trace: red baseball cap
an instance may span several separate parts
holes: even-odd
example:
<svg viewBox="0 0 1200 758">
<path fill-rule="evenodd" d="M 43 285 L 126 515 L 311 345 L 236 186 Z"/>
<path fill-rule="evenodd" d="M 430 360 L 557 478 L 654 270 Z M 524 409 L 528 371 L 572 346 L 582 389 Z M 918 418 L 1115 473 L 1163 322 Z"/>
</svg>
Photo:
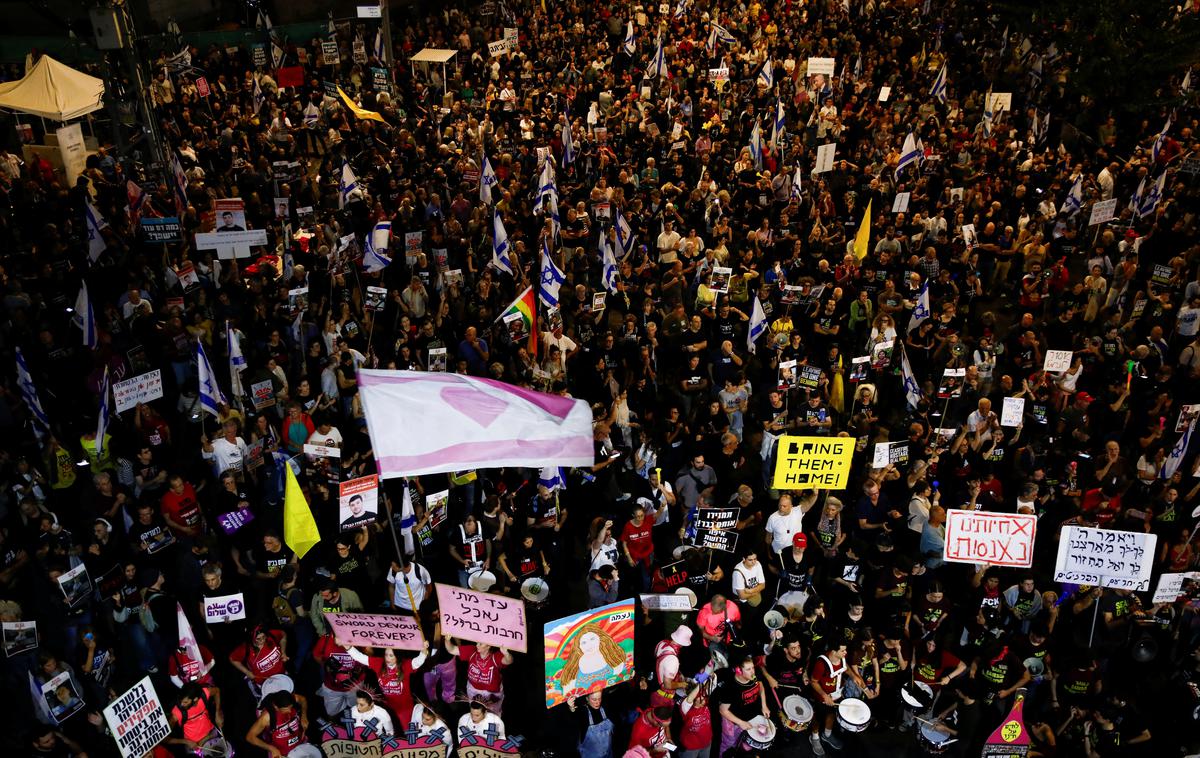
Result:
<svg viewBox="0 0 1200 758">
<path fill-rule="evenodd" d="M 802 532 L 798 532 L 793 535 L 793 546 L 797 548 L 804 549 L 807 545 L 807 540 L 806 535 Z"/>
</svg>

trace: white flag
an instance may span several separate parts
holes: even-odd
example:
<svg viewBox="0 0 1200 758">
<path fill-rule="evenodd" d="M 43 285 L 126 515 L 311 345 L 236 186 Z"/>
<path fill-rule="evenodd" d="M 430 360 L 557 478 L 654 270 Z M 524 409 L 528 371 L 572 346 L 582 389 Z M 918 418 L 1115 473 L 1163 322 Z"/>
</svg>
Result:
<svg viewBox="0 0 1200 758">
<path fill-rule="evenodd" d="M 756 340 L 765 332 L 767 325 L 766 316 L 761 303 L 758 297 L 754 296 L 747 337 L 747 348 L 750 353 L 756 353 Z"/>
<path fill-rule="evenodd" d="M 200 399 L 202 411 L 210 413 L 214 418 L 219 418 L 218 404 L 224 404 L 226 400 L 218 384 L 214 373 L 204 350 L 202 342 L 197 341 L 197 362 L 198 366 Z"/>
</svg>

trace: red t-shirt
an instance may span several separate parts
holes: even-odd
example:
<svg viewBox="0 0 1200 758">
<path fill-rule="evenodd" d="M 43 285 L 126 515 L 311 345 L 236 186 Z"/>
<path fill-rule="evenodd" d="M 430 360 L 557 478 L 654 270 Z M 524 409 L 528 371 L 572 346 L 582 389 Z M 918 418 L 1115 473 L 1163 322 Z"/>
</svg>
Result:
<svg viewBox="0 0 1200 758">
<path fill-rule="evenodd" d="M 285 669 L 283 657 L 283 651 L 280 646 L 283 636 L 281 631 L 266 631 L 267 639 L 262 648 L 255 651 L 251 643 L 244 643 L 235 649 L 229 656 L 230 661 L 240 662 L 254 674 L 254 681 L 260 684 L 270 676 L 284 673 Z"/>
<path fill-rule="evenodd" d="M 502 683 L 501 670 L 504 665 L 502 655 L 495 649 L 487 656 L 480 655 L 475 645 L 464 645 L 459 646 L 459 655 L 460 659 L 467 662 L 467 680 L 470 685 L 479 690 L 493 693 L 500 692 Z"/>
<path fill-rule="evenodd" d="M 652 752 L 663 745 L 667 738 L 664 724 L 653 724 L 647 719 L 651 715 L 649 711 L 643 711 L 632 726 L 629 748 L 631 749 L 637 746 L 641 746 Z"/>
<path fill-rule="evenodd" d="M 374 656 L 369 659 L 369 666 L 376 674 L 380 689 L 388 706 L 397 716 L 400 724 L 407 724 L 413 709 L 413 696 L 408 685 L 408 678 L 413 669 L 411 660 L 404 659 L 398 660 L 395 668 L 388 668 L 383 658 Z"/>
<path fill-rule="evenodd" d="M 696 750 L 711 745 L 713 738 L 713 728 L 709 706 L 696 703 L 686 713 L 682 713 L 682 728 L 680 734 L 680 744 L 686 750 Z"/>
<path fill-rule="evenodd" d="M 196 527 L 201 523 L 202 515 L 195 491 L 190 483 L 184 482 L 182 493 L 177 494 L 169 489 L 163 496 L 161 507 L 162 514 L 176 523 L 189 527 Z"/>
<path fill-rule="evenodd" d="M 648 563 L 653 553 L 652 530 L 653 525 L 648 518 L 644 518 L 641 527 L 636 526 L 630 521 L 625 524 L 621 533 L 621 540 L 635 562 Z"/>
</svg>

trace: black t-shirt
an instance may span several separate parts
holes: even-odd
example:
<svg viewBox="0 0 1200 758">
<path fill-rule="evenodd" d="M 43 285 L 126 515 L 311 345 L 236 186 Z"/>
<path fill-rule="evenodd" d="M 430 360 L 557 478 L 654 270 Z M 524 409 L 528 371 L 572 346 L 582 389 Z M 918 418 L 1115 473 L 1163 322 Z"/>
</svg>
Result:
<svg viewBox="0 0 1200 758">
<path fill-rule="evenodd" d="M 753 681 L 744 683 L 739 681 L 735 676 L 731 676 L 722 683 L 716 694 L 716 701 L 719 706 L 725 704 L 729 705 L 730 711 L 738 718 L 747 721 L 762 713 L 762 705 L 761 690 L 763 685 L 757 678 Z"/>
<path fill-rule="evenodd" d="M 783 648 L 779 646 L 768 657 L 766 661 L 766 670 L 782 685 L 801 687 L 803 683 L 803 675 L 805 671 L 805 659 L 803 654 L 793 662 L 789 660 Z"/>
</svg>

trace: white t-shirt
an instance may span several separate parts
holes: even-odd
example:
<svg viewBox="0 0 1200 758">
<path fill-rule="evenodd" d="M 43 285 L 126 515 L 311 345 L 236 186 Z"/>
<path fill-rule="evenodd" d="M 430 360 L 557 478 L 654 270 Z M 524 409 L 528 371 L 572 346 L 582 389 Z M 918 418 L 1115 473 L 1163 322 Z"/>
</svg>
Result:
<svg viewBox="0 0 1200 758">
<path fill-rule="evenodd" d="M 322 433 L 315 429 L 308 439 L 308 444 L 316 445 L 335 448 L 340 448 L 344 442 L 339 430 L 335 427 L 331 427 L 328 433 Z"/>
<path fill-rule="evenodd" d="M 494 736 L 498 739 L 503 739 L 505 735 L 504 724 L 499 717 L 489 711 L 485 711 L 483 719 L 477 723 L 472 720 L 469 711 L 460 718 L 458 725 L 458 733 L 460 742 L 465 735 L 485 736 L 490 726 L 495 724 L 496 732 Z"/>
<path fill-rule="evenodd" d="M 207 460 L 212 461 L 214 470 L 218 475 L 225 471 L 241 471 L 248 456 L 248 450 L 243 438 L 237 437 L 233 444 L 222 437 L 211 441 L 212 452 L 202 452 L 202 456 Z"/>
<path fill-rule="evenodd" d="M 753 568 L 747 567 L 743 561 L 735 566 L 732 577 L 732 589 L 735 596 L 740 596 L 738 593 L 745 589 L 759 586 L 765 582 L 765 576 L 761 561 L 757 562 Z"/>
<path fill-rule="evenodd" d="M 792 545 L 793 534 L 802 531 L 803 512 L 794 503 L 791 511 L 786 517 L 778 511 L 774 513 L 769 517 L 765 528 L 767 533 L 771 535 L 771 543 L 772 551 L 777 554 L 787 547 Z"/>
<path fill-rule="evenodd" d="M 914 496 L 910 501 L 908 510 L 909 512 L 907 521 L 909 529 L 919 534 L 923 532 L 925 525 L 928 521 L 930 508 L 930 504 L 928 500 L 924 498 Z"/>
<path fill-rule="evenodd" d="M 1200 308 L 1189 307 L 1180 308 L 1177 318 L 1177 332 L 1182 336 L 1186 336 L 1191 337 L 1195 336 L 1200 326 Z"/>
<path fill-rule="evenodd" d="M 610 537 L 609 540 L 601 545 L 600 549 L 592 560 L 590 570 L 596 570 L 606 565 L 611 565 L 616 566 L 619 555 L 619 550 L 617 542 L 614 538 Z"/>
<path fill-rule="evenodd" d="M 350 709 L 353 716 L 355 727 L 370 727 L 379 734 L 387 736 L 394 734 L 393 720 L 387 711 L 377 705 L 373 705 L 371 709 L 365 712 L 360 711 L 357 706 Z"/>
</svg>

